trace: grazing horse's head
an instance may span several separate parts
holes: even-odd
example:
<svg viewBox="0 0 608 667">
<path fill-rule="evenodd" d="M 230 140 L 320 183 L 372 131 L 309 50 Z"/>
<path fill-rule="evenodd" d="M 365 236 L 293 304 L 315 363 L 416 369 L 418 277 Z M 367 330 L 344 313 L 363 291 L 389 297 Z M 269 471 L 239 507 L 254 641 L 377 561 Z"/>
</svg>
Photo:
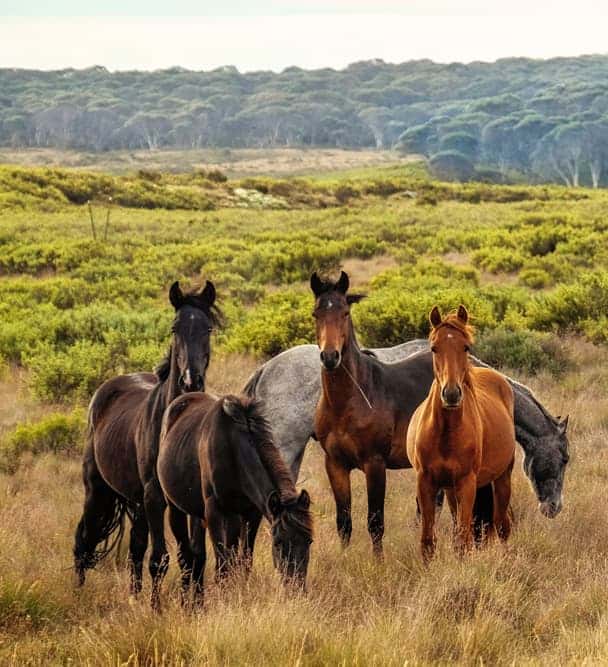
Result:
<svg viewBox="0 0 608 667">
<path fill-rule="evenodd" d="M 310 504 L 310 498 L 305 489 L 298 495 L 289 501 L 282 500 L 278 491 L 273 491 L 267 501 L 268 512 L 272 519 L 271 524 L 273 561 L 275 566 L 282 574 L 287 582 L 293 583 L 300 587 L 304 587 L 308 568 L 310 549 L 313 540 L 312 533 L 312 518 L 309 510 Z"/>
<path fill-rule="evenodd" d="M 216 291 L 213 283 L 207 281 L 205 287 L 199 292 L 183 293 L 177 281 L 170 287 L 169 298 L 176 312 L 175 318 L 172 326 L 173 338 L 172 350 L 177 366 L 179 387 L 182 392 L 199 391 L 205 391 L 205 376 L 210 358 L 210 337 L 214 328 L 218 323 L 219 316 L 215 305 Z"/>
<path fill-rule="evenodd" d="M 430 314 L 430 320 L 432 327 L 429 340 L 433 357 L 433 365 L 435 378 L 439 385 L 442 404 L 445 409 L 457 409 L 461 404 L 464 396 L 463 387 L 467 381 L 470 366 L 469 357 L 470 348 L 473 342 L 472 329 L 468 323 L 468 314 L 466 308 L 461 305 L 456 313 L 451 313 L 443 319 L 437 306 L 433 308 Z"/>
<path fill-rule="evenodd" d="M 523 464 L 526 473 L 532 484 L 539 501 L 539 508 L 542 514 L 548 518 L 553 518 L 558 515 L 563 506 L 563 487 L 565 470 L 569 460 L 569 444 L 567 434 L 568 416 L 562 420 L 559 416 L 555 419 L 551 418 L 551 428 L 549 434 L 534 437 L 534 448 L 526 448 Z M 525 444 L 530 435 L 524 432 L 516 426 L 516 432 L 517 440 Z"/>
<path fill-rule="evenodd" d="M 350 317 L 350 305 L 359 302 L 364 295 L 352 294 L 347 294 L 349 283 L 348 275 L 342 270 L 339 280 L 335 282 L 322 280 L 316 272 L 311 275 L 310 285 L 315 297 L 315 305 L 313 314 L 316 324 L 316 337 L 320 352 L 321 363 L 326 370 L 331 371 L 339 367 L 342 360 L 342 354 L 354 334 Z"/>
</svg>

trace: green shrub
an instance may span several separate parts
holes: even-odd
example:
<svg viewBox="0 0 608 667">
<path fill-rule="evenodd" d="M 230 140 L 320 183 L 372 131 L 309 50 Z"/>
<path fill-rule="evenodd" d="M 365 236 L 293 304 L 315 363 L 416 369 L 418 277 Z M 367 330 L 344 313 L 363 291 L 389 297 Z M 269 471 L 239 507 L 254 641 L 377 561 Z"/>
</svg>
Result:
<svg viewBox="0 0 608 667">
<path fill-rule="evenodd" d="M 483 248 L 473 253 L 473 262 L 492 273 L 501 273 L 499 272 L 511 273 L 520 269 L 523 265 L 525 260 L 522 254 L 516 250 L 508 248 L 493 247 L 491 248 Z"/>
<path fill-rule="evenodd" d="M 82 340 L 60 351 L 54 349 L 47 344 L 43 344 L 24 355 L 24 362 L 31 370 L 30 382 L 32 391 L 39 399 L 51 402 L 70 403 L 74 401 L 87 401 L 102 382 L 124 371 L 127 365 L 127 351 L 126 344 L 121 342 L 117 345 L 109 345 Z"/>
<path fill-rule="evenodd" d="M 493 367 L 500 368 L 504 367 L 526 373 L 535 373 L 541 370 L 547 370 L 556 375 L 565 371 L 570 365 L 561 342 L 554 336 L 524 329 L 514 331 L 501 326 L 495 329 L 484 332 L 479 336 L 476 342 L 474 352 L 478 357 Z"/>
<path fill-rule="evenodd" d="M 313 304 L 313 294 L 289 292 L 279 292 L 271 295 L 263 300 L 252 310 L 248 312 L 244 321 L 233 329 L 227 347 L 231 351 L 246 351 L 265 356 L 273 356 L 295 345 L 314 342 L 315 338 L 312 314 Z"/>
<path fill-rule="evenodd" d="M 18 466 L 21 458 L 24 454 L 36 455 L 47 452 L 68 454 L 80 452 L 83 444 L 85 427 L 85 415 L 83 410 L 76 410 L 70 414 L 54 413 L 46 416 L 36 422 L 19 424 L 12 431 L 5 435 L 0 445 L 0 470 L 7 472 L 14 472 Z"/>
<path fill-rule="evenodd" d="M 519 274 L 519 282 L 520 284 L 533 289 L 540 289 L 552 286 L 554 281 L 551 275 L 546 271 L 542 269 L 532 268 L 523 268 Z"/>
</svg>

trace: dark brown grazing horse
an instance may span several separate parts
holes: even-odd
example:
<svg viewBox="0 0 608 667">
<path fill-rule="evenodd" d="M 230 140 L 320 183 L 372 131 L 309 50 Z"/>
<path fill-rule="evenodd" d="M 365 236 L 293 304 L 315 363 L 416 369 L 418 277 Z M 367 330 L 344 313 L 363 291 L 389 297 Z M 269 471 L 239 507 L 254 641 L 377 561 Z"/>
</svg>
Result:
<svg viewBox="0 0 608 667">
<path fill-rule="evenodd" d="M 248 571 L 251 566 L 255 538 L 261 517 L 265 516 L 271 525 L 274 564 L 289 582 L 304 586 L 312 540 L 312 518 L 309 510 L 310 498 L 305 490 L 298 494 L 288 469 L 275 445 L 260 402 L 250 398 L 231 396 L 216 399 L 204 393 L 193 393 L 178 397 L 167 409 L 163 422 L 158 465 L 159 479 L 170 506 L 208 525 L 216 559 L 216 576 L 220 578 L 232 571 L 237 565 L 243 565 Z M 202 595 L 205 555 L 203 535 L 202 547 L 191 571 L 182 571 L 182 585 L 185 593 L 191 577 L 198 597 Z M 189 538 L 185 533 L 174 533 L 179 544 Z"/>
<path fill-rule="evenodd" d="M 384 364 L 359 348 L 350 315 L 350 306 L 360 300 L 363 296 L 347 294 L 349 283 L 348 275 L 344 271 L 336 283 L 321 280 L 315 272 L 311 278 L 311 288 L 315 296 L 314 316 L 316 323 L 316 337 L 320 349 L 322 392 L 315 414 L 315 434 L 326 454 L 326 468 L 336 503 L 338 532 L 344 545 L 349 543 L 352 530 L 350 472 L 356 468 L 362 470 L 366 477 L 368 504 L 368 527 L 375 555 L 381 556 L 384 527 L 386 469 L 411 468 L 406 451 L 406 437 L 409 420 L 416 407 L 426 395 L 414 378 L 401 370 L 402 363 Z"/>
<path fill-rule="evenodd" d="M 83 478 L 85 489 L 84 512 L 76 530 L 74 550 L 74 563 L 79 585 L 84 583 L 86 570 L 92 567 L 111 550 L 113 543 L 109 546 L 112 535 L 122 529 L 124 515 L 128 514 L 132 522 L 129 551 L 132 593 L 139 593 L 142 585 L 142 566 L 150 531 L 152 546 L 149 569 L 153 584 L 151 600 L 153 608 L 159 608 L 158 588 L 168 566 L 168 556 L 164 536 L 164 513 L 166 505 L 156 474 L 156 463 L 161 422 L 165 409 L 174 398 L 184 392 L 203 390 L 210 357 L 210 337 L 219 317 L 215 304 L 216 293 L 213 284 L 208 281 L 202 291 L 183 294 L 177 282 L 170 288 L 169 299 L 176 312 L 172 330 L 173 334 L 169 353 L 155 374 L 141 373 L 119 376 L 106 382 L 97 390 L 90 403 L 88 417 L 88 431 L 83 463 Z"/>
<path fill-rule="evenodd" d="M 511 526 L 509 507 L 511 492 L 511 476 L 515 452 L 514 408 L 513 390 L 504 376 L 490 368 L 473 367 L 468 354 L 473 343 L 473 329 L 468 323 L 467 309 L 461 305 L 457 312 L 442 318 L 437 305 L 431 310 L 430 319 L 432 327 L 429 340 L 433 357 L 434 379 L 427 398 L 415 411 L 408 428 L 407 441 L 408 456 L 417 474 L 417 499 L 422 515 L 421 551 L 425 561 L 433 556 L 435 548 L 435 502 L 439 489 L 444 489 L 456 522 L 455 538 L 461 551 L 470 549 L 473 542 L 472 520 L 477 488 L 493 484 L 493 527 L 503 541 L 509 538 Z"/>
</svg>

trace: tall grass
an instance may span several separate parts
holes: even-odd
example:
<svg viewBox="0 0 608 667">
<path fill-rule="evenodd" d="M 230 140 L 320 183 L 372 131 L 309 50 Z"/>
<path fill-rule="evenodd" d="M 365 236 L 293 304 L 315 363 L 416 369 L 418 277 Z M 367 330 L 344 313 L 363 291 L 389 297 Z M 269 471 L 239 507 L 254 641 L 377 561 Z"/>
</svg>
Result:
<svg viewBox="0 0 608 667">
<path fill-rule="evenodd" d="M 81 510 L 82 492 L 78 461 L 50 454 L 38 458 L 12 476 L 0 476 L 0 663 L 10 665 L 204 665 L 447 664 L 601 664 L 608 660 L 608 615 L 605 593 L 608 582 L 608 514 L 601 508 L 608 476 L 608 397 L 607 353 L 572 340 L 570 353 L 578 361 L 579 371 L 566 373 L 560 381 L 542 373 L 528 380 L 554 413 L 571 413 L 572 462 L 567 473 L 564 511 L 554 520 L 545 519 L 537 510 L 534 496 L 519 466 L 514 473 L 515 530 L 507 547 L 497 544 L 459 560 L 451 548 L 449 522 L 445 512 L 440 522 L 438 555 L 427 570 L 422 565 L 418 550 L 419 527 L 415 523 L 414 482 L 411 470 L 389 473 L 385 563 L 375 562 L 365 527 L 365 497 L 363 476 L 354 472 L 354 530 L 352 547 L 342 553 L 335 530 L 333 502 L 318 445 L 309 445 L 299 482 L 312 494 L 316 526 L 307 595 L 285 593 L 272 566 L 267 525 L 262 526 L 252 577 L 219 587 L 212 580 L 213 557 L 208 564 L 205 609 L 195 613 L 183 610 L 178 603 L 175 556 L 164 591 L 165 610 L 159 617 L 148 610 L 147 589 L 139 600 L 128 599 L 124 549 L 89 575 L 84 588 L 75 591 L 70 580 L 72 534 Z M 210 376 L 213 386 L 236 390 L 254 365 L 244 358 L 223 358 Z M 227 370 L 233 377 L 232 387 L 225 382 Z"/>
</svg>

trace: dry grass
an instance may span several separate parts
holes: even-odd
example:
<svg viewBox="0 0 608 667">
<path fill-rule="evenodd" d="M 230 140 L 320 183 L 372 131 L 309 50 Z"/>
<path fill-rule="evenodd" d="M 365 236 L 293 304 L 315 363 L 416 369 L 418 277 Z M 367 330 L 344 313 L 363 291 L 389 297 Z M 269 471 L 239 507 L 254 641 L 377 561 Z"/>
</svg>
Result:
<svg viewBox="0 0 608 667">
<path fill-rule="evenodd" d="M 48 148 L 14 150 L 5 147 L 0 150 L 0 164 L 16 164 L 26 166 L 56 166 L 98 170 L 120 174 L 145 169 L 179 172 L 191 171 L 195 169 L 219 169 L 232 177 L 239 177 L 259 175 L 272 176 L 304 175 L 377 166 L 389 166 L 419 160 L 420 156 L 404 156 L 392 151 L 328 149 L 313 148 L 237 149 L 162 150 L 109 151 L 100 153 L 72 151 Z"/>
<path fill-rule="evenodd" d="M 73 531 L 81 509 L 82 493 L 78 462 L 48 455 L 11 477 L 0 477 L 0 663 L 10 665 L 42 664 L 109 665 L 227 665 L 231 664 L 314 665 L 337 664 L 377 665 L 430 664 L 605 664 L 608 659 L 608 612 L 605 601 L 608 584 L 608 514 L 602 506 L 608 475 L 608 354 L 575 342 L 571 344 L 581 366 L 558 382 L 542 375 L 528 380 L 555 413 L 571 412 L 573 459 L 567 477 L 565 509 L 555 521 L 546 520 L 536 509 L 536 501 L 518 465 L 514 477 L 515 531 L 508 548 L 496 545 L 460 560 L 451 551 L 447 516 L 441 519 L 438 556 L 427 571 L 422 567 L 417 549 L 418 529 L 414 523 L 413 476 L 410 471 L 390 473 L 387 504 L 386 558 L 383 564 L 374 562 L 366 529 L 363 475 L 354 473 L 354 530 L 352 546 L 342 554 L 335 534 L 333 505 L 318 446 L 310 445 L 301 476 L 314 501 L 316 532 L 309 578 L 309 594 L 289 597 L 281 588 L 271 565 L 267 528 L 262 529 L 252 578 L 220 589 L 213 584 L 209 563 L 205 611 L 189 615 L 179 607 L 176 595 L 176 570 L 174 560 L 165 590 L 166 609 L 161 617 L 149 612 L 146 597 L 129 601 L 123 564 L 111 559 L 90 575 L 83 590 L 72 589 L 69 570 Z M 216 391 L 235 390 L 253 367 L 250 359 L 213 359 L 210 384 Z"/>
</svg>

